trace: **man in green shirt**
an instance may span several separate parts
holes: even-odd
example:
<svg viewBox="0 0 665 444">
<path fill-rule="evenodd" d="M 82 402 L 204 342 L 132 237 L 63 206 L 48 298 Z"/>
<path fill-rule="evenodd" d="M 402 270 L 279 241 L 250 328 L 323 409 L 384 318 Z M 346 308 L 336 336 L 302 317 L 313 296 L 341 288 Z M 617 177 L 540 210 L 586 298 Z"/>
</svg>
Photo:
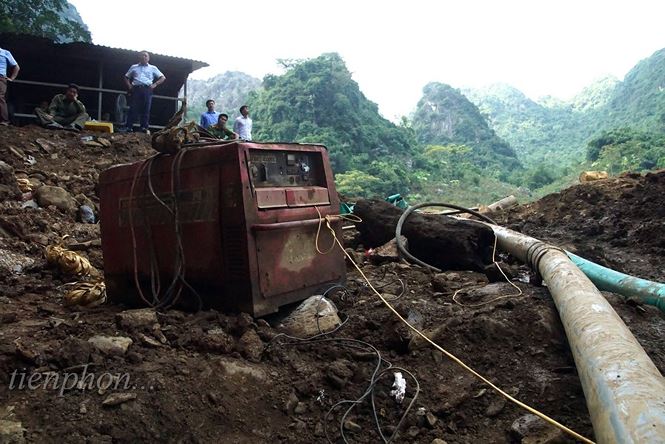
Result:
<svg viewBox="0 0 665 444">
<path fill-rule="evenodd" d="M 228 115 L 223 113 L 219 115 L 217 124 L 209 127 L 207 129 L 208 132 L 217 138 L 224 140 L 230 140 L 238 138 L 238 134 L 227 128 L 226 124 L 228 120 Z"/>
<path fill-rule="evenodd" d="M 74 84 L 70 84 L 67 88 L 64 94 L 58 94 L 52 100 L 47 111 L 36 107 L 35 112 L 40 123 L 47 128 L 58 129 L 80 130 L 84 128 L 85 122 L 90 119 L 82 102 L 78 100 L 79 87 Z"/>
</svg>

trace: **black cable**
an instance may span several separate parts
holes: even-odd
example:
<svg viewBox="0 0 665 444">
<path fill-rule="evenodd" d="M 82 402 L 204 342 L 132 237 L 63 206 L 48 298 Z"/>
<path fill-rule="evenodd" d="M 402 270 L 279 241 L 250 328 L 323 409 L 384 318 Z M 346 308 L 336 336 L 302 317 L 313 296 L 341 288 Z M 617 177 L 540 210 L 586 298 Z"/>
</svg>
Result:
<svg viewBox="0 0 665 444">
<path fill-rule="evenodd" d="M 423 207 L 433 207 L 431 206 L 451 208 L 467 213 L 471 214 L 489 223 L 496 225 L 496 222 L 490 218 L 476 211 L 460 206 L 453 204 L 428 202 L 412 206 L 411 206 L 404 211 L 397 223 L 395 233 L 398 251 L 409 261 L 417 264 L 436 272 L 442 272 L 439 268 L 430 265 L 410 254 L 406 249 L 401 239 L 401 232 L 403 224 L 412 212 Z"/>
<path fill-rule="evenodd" d="M 339 326 L 329 332 L 321 332 L 319 327 L 319 333 L 307 338 L 301 338 L 281 333 L 272 338 L 264 349 L 264 354 L 279 338 L 285 338 L 291 340 L 283 345 L 298 345 L 328 343 L 336 343 L 346 347 L 363 350 L 369 350 L 376 355 L 376 364 L 371 376 L 368 386 L 360 397 L 354 400 L 342 400 L 334 404 L 324 415 L 324 433 L 328 442 L 332 443 L 327 428 L 328 418 L 337 407 L 346 404 L 352 404 L 345 412 L 340 421 L 340 434 L 343 441 L 348 444 L 344 431 L 344 424 L 349 414 L 356 406 L 361 404 L 368 396 L 370 397 L 372 413 L 376 428 L 384 443 L 388 443 L 392 441 L 398 432 L 400 427 L 414 404 L 420 390 L 420 386 L 415 376 L 406 370 L 399 367 L 395 367 L 381 355 L 378 349 L 371 344 L 361 340 L 349 338 L 331 338 L 327 337 L 339 331 L 349 320 L 348 315 Z M 407 374 L 416 382 L 416 392 L 411 402 L 401 417 L 391 437 L 386 439 L 381 428 L 374 397 L 374 391 L 380 377 L 390 370 L 400 370 Z M 348 291 L 348 289 L 342 285 L 337 284 L 327 289 L 319 300 L 319 303 L 324 296 L 336 289 L 342 289 Z M 385 364 L 386 368 L 381 369 Z"/>
</svg>

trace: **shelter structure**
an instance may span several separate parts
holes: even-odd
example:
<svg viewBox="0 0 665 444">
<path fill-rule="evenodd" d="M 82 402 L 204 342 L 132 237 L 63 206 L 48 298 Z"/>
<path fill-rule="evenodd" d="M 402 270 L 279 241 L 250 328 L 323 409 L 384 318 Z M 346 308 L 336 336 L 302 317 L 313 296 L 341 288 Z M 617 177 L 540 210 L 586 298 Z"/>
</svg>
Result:
<svg viewBox="0 0 665 444">
<path fill-rule="evenodd" d="M 61 93 L 68 84 L 75 83 L 80 87 L 79 98 L 86 106 L 88 112 L 93 119 L 124 124 L 128 101 L 126 88 L 123 79 L 129 67 L 138 62 L 139 50 L 122 49 L 81 42 L 65 43 L 56 43 L 48 39 L 29 35 L 0 33 L 0 46 L 11 51 L 21 68 L 19 77 L 9 85 L 7 97 L 11 113 L 17 122 L 26 123 L 34 119 L 33 109 L 44 101 L 49 101 L 56 94 Z M 150 120 L 153 128 L 161 128 L 178 109 L 183 98 L 187 96 L 186 83 L 189 74 L 200 68 L 208 66 L 205 62 L 151 53 L 150 63 L 158 66 L 167 79 L 155 92 Z M 184 88 L 184 95 L 179 94 Z"/>
</svg>

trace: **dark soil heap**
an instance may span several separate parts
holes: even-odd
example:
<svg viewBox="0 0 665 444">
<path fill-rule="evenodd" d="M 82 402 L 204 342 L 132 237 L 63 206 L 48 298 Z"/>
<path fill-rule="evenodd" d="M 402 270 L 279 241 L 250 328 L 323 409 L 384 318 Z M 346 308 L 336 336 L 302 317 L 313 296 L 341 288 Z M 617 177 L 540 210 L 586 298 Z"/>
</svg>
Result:
<svg viewBox="0 0 665 444">
<path fill-rule="evenodd" d="M 100 172 L 111 165 L 145 158 L 153 153 L 146 135 L 103 135 L 96 145 L 81 140 L 82 134 L 0 126 L 0 159 L 13 168 L 0 173 L 4 195 L 0 208 L 0 280 L 0 442 L 6 435 L 18 442 L 98 443 L 170 442 L 305 443 L 339 441 L 341 426 L 349 442 L 381 442 L 375 426 L 375 413 L 385 436 L 392 434 L 401 417 L 407 412 L 396 442 L 422 443 L 511 442 L 567 442 L 561 432 L 525 417 L 526 412 L 505 401 L 461 368 L 413 337 L 367 287 L 360 275 L 350 267 L 345 291 L 329 292 L 346 323 L 335 333 L 317 341 L 295 341 L 279 335 L 277 316 L 254 320 L 248 314 L 136 311 L 108 304 L 92 308 L 64 307 L 62 285 L 70 281 L 46 265 L 42 249 L 66 236 L 97 268 L 103 268 L 98 225 L 81 223 L 77 210 L 80 205 L 98 207 L 95 185 Z M 440 344 L 513 395 L 586 436 L 594 438 L 579 379 L 558 316 L 546 288 L 515 281 L 525 294 L 513 298 L 514 288 L 504 282 L 489 282 L 483 274 L 467 271 L 432 274 L 419 267 L 397 262 L 375 264 L 368 262 L 360 245 L 353 252 L 371 281 L 409 318 Z M 658 264 L 663 256 L 663 172 L 641 176 L 629 176 L 577 186 L 500 216 L 504 222 L 531 235 L 576 249 L 582 256 L 645 277 L 664 278 Z M 661 370 L 665 370 L 665 348 L 662 340 L 665 318 L 655 307 L 641 307 L 608 293 L 607 297 Z M 359 399 L 367 390 L 380 357 L 382 366 L 402 367 L 416 377 L 421 390 L 410 411 L 405 412 L 415 393 L 415 382 L 406 374 L 406 399 L 399 404 L 391 394 L 393 371 L 383 374 L 376 385 L 374 410 L 369 397 L 350 411 L 342 424 L 349 402 L 329 412 L 339 401 Z M 46 375 L 78 374 L 81 378 L 85 373 L 112 378 L 111 387 L 81 385 L 55 389 L 43 386 Z M 49 200 L 36 191 L 41 185 L 63 188 L 60 200 Z M 29 179 L 34 195 L 17 192 L 10 177 Z M 528 274 L 525 267 L 514 263 L 508 270 L 515 275 Z M 24 207 L 31 197 L 41 200 L 40 208 Z M 33 389 L 26 387 L 32 375 Z"/>
</svg>

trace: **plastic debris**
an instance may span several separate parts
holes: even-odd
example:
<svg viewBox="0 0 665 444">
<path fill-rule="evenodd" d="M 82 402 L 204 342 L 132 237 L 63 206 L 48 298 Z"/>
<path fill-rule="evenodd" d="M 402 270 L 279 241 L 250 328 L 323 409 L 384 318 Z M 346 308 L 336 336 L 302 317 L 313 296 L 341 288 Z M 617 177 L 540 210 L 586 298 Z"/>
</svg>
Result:
<svg viewBox="0 0 665 444">
<path fill-rule="evenodd" d="M 83 223 L 94 224 L 95 222 L 95 217 L 94 212 L 90 206 L 86 205 L 81 205 L 79 208 L 79 213 L 81 220 Z"/>
<path fill-rule="evenodd" d="M 90 263 L 86 258 L 73 251 L 71 251 L 65 248 L 62 243 L 65 239 L 64 237 L 59 245 L 50 245 L 46 247 L 45 252 L 46 259 L 49 264 L 56 265 L 66 274 L 72 274 L 81 276 L 88 275 L 99 275 L 99 273 Z"/>
<path fill-rule="evenodd" d="M 403 402 L 405 396 L 406 390 L 406 381 L 403 376 L 401 372 L 395 372 L 394 375 L 395 380 L 392 386 L 393 390 L 392 389 L 389 395 L 395 397 L 396 402 L 400 404 Z"/>
<path fill-rule="evenodd" d="M 32 208 L 36 209 L 40 207 L 38 205 L 37 203 L 33 198 L 22 203 L 21 208 Z"/>
<path fill-rule="evenodd" d="M 25 178 L 17 178 L 16 180 L 19 190 L 23 193 L 27 193 L 32 191 L 33 189 L 32 185 L 29 179 Z"/>
<path fill-rule="evenodd" d="M 89 281 L 91 282 L 82 281 L 66 285 L 72 285 L 73 288 L 66 293 L 64 297 L 64 305 L 69 306 L 78 305 L 92 307 L 102 304 L 106 301 L 106 293 L 105 282 L 101 281 Z"/>
</svg>

